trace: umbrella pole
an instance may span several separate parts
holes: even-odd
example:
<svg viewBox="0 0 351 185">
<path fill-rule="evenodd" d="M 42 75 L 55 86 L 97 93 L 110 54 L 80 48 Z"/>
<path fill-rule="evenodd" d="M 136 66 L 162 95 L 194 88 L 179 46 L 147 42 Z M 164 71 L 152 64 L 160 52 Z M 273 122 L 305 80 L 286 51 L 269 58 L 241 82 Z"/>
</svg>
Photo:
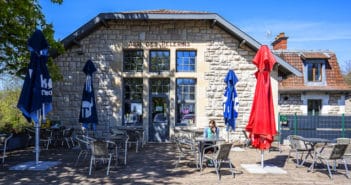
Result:
<svg viewBox="0 0 351 185">
<path fill-rule="evenodd" d="M 40 132 L 40 110 L 37 111 L 38 117 L 38 121 L 34 123 L 35 131 L 35 147 L 36 159 L 37 160 L 35 161 L 37 166 L 39 163 L 39 156 L 40 150 L 39 146 Z"/>
<path fill-rule="evenodd" d="M 264 150 L 261 150 L 261 167 L 264 168 Z"/>
</svg>

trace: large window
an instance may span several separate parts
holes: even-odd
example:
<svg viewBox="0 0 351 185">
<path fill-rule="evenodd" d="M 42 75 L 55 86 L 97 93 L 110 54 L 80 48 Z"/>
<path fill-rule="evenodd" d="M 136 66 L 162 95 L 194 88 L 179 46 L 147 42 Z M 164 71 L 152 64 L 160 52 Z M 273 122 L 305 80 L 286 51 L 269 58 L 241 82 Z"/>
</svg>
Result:
<svg viewBox="0 0 351 185">
<path fill-rule="evenodd" d="M 151 50 L 150 53 L 150 60 L 149 67 L 150 65 L 149 71 L 152 72 L 156 72 L 169 71 L 170 69 L 170 52 L 166 50 Z"/>
<path fill-rule="evenodd" d="M 322 100 L 313 99 L 309 99 L 308 102 L 308 115 L 320 115 L 322 106 Z"/>
<path fill-rule="evenodd" d="M 143 51 L 141 50 L 124 50 L 123 53 L 123 71 L 128 72 L 142 72 L 143 70 Z"/>
<path fill-rule="evenodd" d="M 195 116 L 196 98 L 195 100 L 196 88 L 196 79 L 184 78 L 180 78 L 176 80 L 177 109 L 176 116 L 176 125 L 194 125 L 196 117 Z"/>
<path fill-rule="evenodd" d="M 125 78 L 124 81 L 124 87 L 123 85 L 124 93 L 124 109 L 123 125 L 142 125 L 142 112 L 143 92 L 143 79 L 141 78 Z"/>
<path fill-rule="evenodd" d="M 196 51 L 192 51 L 180 50 L 176 52 L 176 68 L 177 72 L 194 72 L 196 67 Z"/>
</svg>

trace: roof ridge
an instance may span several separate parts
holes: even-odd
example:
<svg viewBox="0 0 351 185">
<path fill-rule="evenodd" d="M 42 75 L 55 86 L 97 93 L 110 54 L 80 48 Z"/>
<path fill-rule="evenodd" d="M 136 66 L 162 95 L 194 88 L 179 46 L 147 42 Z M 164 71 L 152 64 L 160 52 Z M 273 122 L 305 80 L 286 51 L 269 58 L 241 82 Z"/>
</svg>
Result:
<svg viewBox="0 0 351 185">
<path fill-rule="evenodd" d="M 141 13 L 146 13 L 163 14 L 190 14 L 188 13 L 195 14 L 207 14 L 211 12 L 201 11 L 197 11 L 183 10 L 167 9 L 155 9 L 153 10 L 139 10 L 133 11 L 119 12 L 123 14 Z"/>
</svg>

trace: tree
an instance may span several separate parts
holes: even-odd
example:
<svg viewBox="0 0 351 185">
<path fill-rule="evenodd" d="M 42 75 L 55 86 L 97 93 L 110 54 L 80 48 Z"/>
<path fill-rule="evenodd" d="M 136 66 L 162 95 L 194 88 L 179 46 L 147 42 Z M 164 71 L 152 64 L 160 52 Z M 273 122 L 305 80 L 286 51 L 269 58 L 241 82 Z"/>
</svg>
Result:
<svg viewBox="0 0 351 185">
<path fill-rule="evenodd" d="M 26 73 L 26 69 L 28 65 L 30 55 L 27 46 L 27 41 L 36 28 L 42 30 L 50 46 L 50 53 L 56 52 L 58 55 L 64 51 L 62 44 L 54 39 L 54 34 L 53 25 L 46 23 L 45 18 L 41 10 L 41 6 L 39 5 L 38 0 L 0 0 L 0 74 L 6 73 L 6 74 L 18 76 L 23 78 Z M 62 78 L 57 67 L 53 62 L 51 56 L 48 63 L 48 67 L 54 80 Z M 52 3 L 62 4 L 63 0 L 51 0 Z"/>
<path fill-rule="evenodd" d="M 341 64 L 341 68 L 344 79 L 347 84 L 351 85 L 351 60 L 347 60 L 349 61 L 345 61 Z"/>
</svg>

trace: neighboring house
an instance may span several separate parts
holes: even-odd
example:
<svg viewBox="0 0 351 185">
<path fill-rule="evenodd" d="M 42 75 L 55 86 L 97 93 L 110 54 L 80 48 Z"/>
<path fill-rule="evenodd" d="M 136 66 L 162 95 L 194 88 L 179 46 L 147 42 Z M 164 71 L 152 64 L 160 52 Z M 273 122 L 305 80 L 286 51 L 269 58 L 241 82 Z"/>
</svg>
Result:
<svg viewBox="0 0 351 185">
<path fill-rule="evenodd" d="M 93 79 L 99 123 L 97 129 L 107 133 L 111 127 L 130 124 L 142 126 L 145 131 L 145 141 L 158 142 L 168 141 L 173 132 L 175 127 L 188 123 L 192 126 L 203 127 L 207 126 L 210 119 L 214 119 L 222 129 L 221 133 L 225 133 L 223 115 L 223 103 L 225 86 L 224 79 L 230 69 L 234 70 L 239 80 L 236 86 L 239 100 L 239 116 L 237 120 L 237 127 L 239 131 L 246 126 L 250 112 L 256 84 L 256 79 L 254 75 L 257 69 L 252 60 L 261 44 L 251 37 L 215 13 L 165 10 L 113 13 L 101 13 L 68 36 L 62 41 L 66 49 L 65 53 L 55 58 L 55 62 L 61 70 L 64 77 L 63 81 L 53 83 L 53 111 L 49 114 L 52 119 L 59 119 L 63 125 L 79 127 L 78 119 L 85 76 L 82 70 L 85 63 L 88 59 L 92 60 L 98 70 L 93 74 Z M 277 63 L 271 74 L 273 92 L 276 114 L 278 107 L 278 73 L 285 77 L 292 75 L 303 75 L 299 71 L 277 56 Z"/>
<path fill-rule="evenodd" d="M 287 38 L 284 33 L 280 33 L 272 44 L 273 46 L 273 52 L 301 72 L 303 76 L 290 75 L 279 80 L 279 113 L 284 114 L 313 115 L 331 115 L 350 114 L 349 101 L 351 89 L 345 82 L 342 76 L 335 53 L 331 51 L 307 51 L 303 50 L 299 51 L 293 51 L 287 50 Z"/>
</svg>

